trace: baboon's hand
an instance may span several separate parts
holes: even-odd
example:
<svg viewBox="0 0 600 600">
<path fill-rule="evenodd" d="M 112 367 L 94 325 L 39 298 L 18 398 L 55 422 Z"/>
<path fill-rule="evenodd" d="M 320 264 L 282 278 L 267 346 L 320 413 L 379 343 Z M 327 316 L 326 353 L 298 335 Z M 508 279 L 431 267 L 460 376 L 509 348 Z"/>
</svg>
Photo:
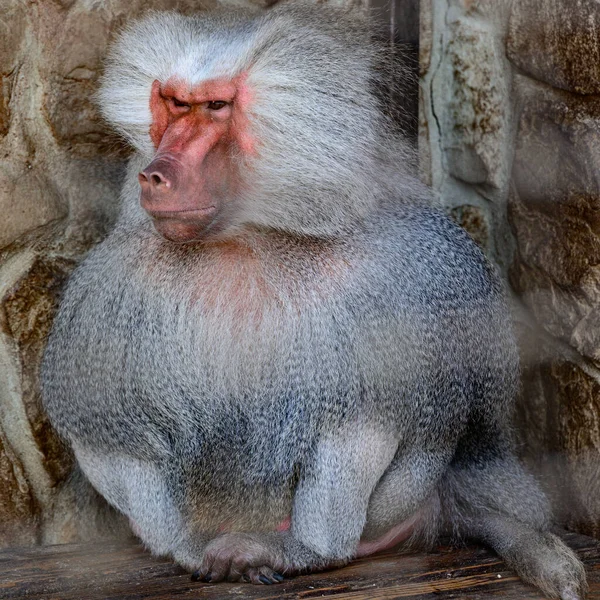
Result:
<svg viewBox="0 0 600 600">
<path fill-rule="evenodd" d="M 256 584 L 271 584 L 283 582 L 282 572 L 286 570 L 283 558 L 282 545 L 275 536 L 269 535 L 234 533 L 228 533 L 220 536 L 211 541 L 204 551 L 200 568 L 192 574 L 193 579 L 214 582 L 225 580 L 232 582 L 247 581 Z"/>
<path fill-rule="evenodd" d="M 283 575 L 293 575 L 344 566 L 348 561 L 344 559 L 329 559 L 321 557 L 298 541 L 288 532 L 257 534 L 233 533 L 224 534 L 212 540 L 206 547 L 202 556 L 200 566 L 191 578 L 196 581 L 200 580 L 214 582 L 226 580 L 232 582 L 245 581 L 257 584 L 270 584 L 283 582 Z"/>
</svg>

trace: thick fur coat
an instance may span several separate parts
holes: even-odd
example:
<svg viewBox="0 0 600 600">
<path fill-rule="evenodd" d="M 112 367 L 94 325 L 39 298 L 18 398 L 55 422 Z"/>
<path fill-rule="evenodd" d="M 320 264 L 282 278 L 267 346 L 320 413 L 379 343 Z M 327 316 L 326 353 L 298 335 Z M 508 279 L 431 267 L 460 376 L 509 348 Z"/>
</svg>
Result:
<svg viewBox="0 0 600 600">
<path fill-rule="evenodd" d="M 87 478 L 110 503 L 128 516 L 135 531 L 153 552 L 169 555 L 204 578 L 274 582 L 283 574 L 331 566 L 380 548 L 391 531 L 396 542 L 430 544 L 440 532 L 480 539 L 495 548 L 520 574 L 553 596 L 572 600 L 582 595 L 586 583 L 580 563 L 559 539 L 547 533 L 549 514 L 545 497 L 514 456 L 511 419 L 518 378 L 518 359 L 505 300 L 497 275 L 468 236 L 430 205 L 429 193 L 413 174 L 414 157 L 382 109 L 383 60 L 366 24 L 356 16 L 325 7 L 285 5 L 268 10 L 185 16 L 155 13 L 126 30 L 111 51 L 99 100 L 106 117 L 135 149 L 123 191 L 121 216 L 113 232 L 89 254 L 68 283 L 42 365 L 44 404 L 56 428 L 69 441 Z M 152 83 L 175 77 L 193 84 L 242 73 L 252 96 L 246 116 L 256 147 L 253 153 L 231 152 L 231 163 L 240 183 L 225 205 L 219 234 L 197 243 L 178 245 L 159 237 L 139 202 L 138 172 L 154 157 L 149 104 Z"/>
</svg>

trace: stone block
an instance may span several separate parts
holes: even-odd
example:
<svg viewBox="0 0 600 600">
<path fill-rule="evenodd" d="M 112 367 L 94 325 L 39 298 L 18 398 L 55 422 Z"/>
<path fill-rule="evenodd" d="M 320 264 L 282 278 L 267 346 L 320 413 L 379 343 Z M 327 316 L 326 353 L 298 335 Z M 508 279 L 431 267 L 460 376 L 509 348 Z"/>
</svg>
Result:
<svg viewBox="0 0 600 600">
<path fill-rule="evenodd" d="M 423 77 L 428 73 L 431 63 L 431 55 L 433 44 L 433 13 L 432 0 L 420 0 L 420 14 L 419 19 L 420 23 L 419 44 L 419 64 L 421 77 Z"/>
<path fill-rule="evenodd" d="M 24 33 L 27 26 L 27 20 L 23 3 L 16 0 L 3 0 L 2 7 L 2 17 L 0 21 L 0 138 L 8 132 L 11 114 L 11 100 L 14 87 L 14 81 L 19 69 L 19 56 L 25 37 Z"/>
<path fill-rule="evenodd" d="M 600 4 L 595 0 L 528 0 L 513 2 L 507 41 L 507 53 L 514 64 L 526 73 L 538 80 L 562 89 L 581 94 L 600 94 Z"/>
<path fill-rule="evenodd" d="M 566 481 L 568 493 L 564 499 L 568 504 L 564 511 L 568 515 L 566 524 L 582 533 L 596 537 L 600 537 L 600 383 L 576 365 L 568 362 L 555 364 L 552 368 L 551 382 L 559 399 L 557 415 L 558 427 L 558 446 L 560 453 L 566 457 L 567 477 Z"/>
<path fill-rule="evenodd" d="M 22 390 L 22 399 L 33 437 L 39 450 L 45 468 L 53 484 L 58 483 L 66 477 L 72 466 L 72 460 L 52 428 L 41 405 L 39 374 L 39 367 L 52 322 L 58 303 L 58 297 L 62 288 L 75 265 L 74 261 L 49 257 L 36 259 L 27 272 L 20 277 L 3 300 L 2 306 L 4 313 L 7 332 L 16 343 L 20 357 Z"/>
<path fill-rule="evenodd" d="M 66 150 L 79 156 L 92 157 L 100 153 L 114 152 L 121 147 L 114 135 L 102 120 L 93 98 L 102 66 L 102 57 L 105 55 L 113 23 L 113 16 L 106 6 L 97 6 L 91 10 L 77 3 L 68 11 L 52 3 L 46 2 L 41 5 L 38 26 L 38 37 L 41 48 L 41 59 L 39 69 L 43 91 L 42 108 L 45 118 L 57 143 Z"/>
<path fill-rule="evenodd" d="M 0 545 L 29 545 L 35 543 L 37 539 L 37 511 L 34 500 L 20 465 L 14 455 L 6 444 L 0 430 Z"/>
<path fill-rule="evenodd" d="M 488 251 L 489 241 L 489 227 L 488 222 L 483 210 L 477 206 L 469 205 L 462 205 L 451 208 L 450 216 L 463 228 L 468 232 L 471 237 L 484 252 Z"/>
<path fill-rule="evenodd" d="M 600 98 L 586 98 L 549 88 L 524 77 L 518 77 L 515 82 L 518 101 L 522 106 L 520 117 L 513 172 L 513 190 L 509 204 L 510 217 L 518 248 L 516 260 L 511 272 L 511 281 L 539 322 L 548 332 L 571 344 L 585 356 L 600 361 L 600 329 L 595 329 L 597 297 L 600 292 L 600 181 L 596 166 L 600 160 Z"/>
<path fill-rule="evenodd" d="M 38 228 L 65 217 L 67 213 L 67 209 L 43 171 L 33 168 L 32 164 L 26 161 L 12 160 L 0 163 L 0 212 L 3 216 L 0 231 L 0 249 L 10 244 L 25 234 Z"/>
<path fill-rule="evenodd" d="M 493 22 L 498 33 L 502 35 L 507 25 L 511 7 L 513 0 L 448 0 L 449 7 L 457 8 L 466 15 L 476 18 L 481 18 L 486 21 Z"/>
<path fill-rule="evenodd" d="M 465 183 L 477 185 L 488 184 L 495 187 L 501 187 L 505 179 L 504 151 L 509 130 L 509 105 L 507 101 L 510 78 L 505 67 L 505 60 L 496 43 L 494 33 L 487 25 L 468 18 L 458 18 L 448 25 L 446 55 L 439 77 L 444 81 L 435 85 L 433 93 L 440 96 L 435 100 L 437 113 L 441 123 L 442 145 L 449 174 Z"/>
</svg>

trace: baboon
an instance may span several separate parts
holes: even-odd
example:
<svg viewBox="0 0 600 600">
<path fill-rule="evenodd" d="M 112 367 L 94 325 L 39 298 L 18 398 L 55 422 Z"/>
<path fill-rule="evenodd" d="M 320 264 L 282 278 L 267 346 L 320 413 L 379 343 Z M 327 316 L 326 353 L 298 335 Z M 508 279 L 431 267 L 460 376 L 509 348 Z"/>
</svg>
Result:
<svg viewBox="0 0 600 600">
<path fill-rule="evenodd" d="M 428 547 L 442 534 L 488 543 L 515 571 L 553 597 L 574 600 L 585 595 L 585 576 L 579 560 L 549 529 L 549 506 L 544 495 L 516 458 L 510 419 L 518 383 L 518 357 L 503 289 L 496 273 L 470 238 L 431 204 L 430 193 L 414 175 L 414 157 L 385 108 L 383 55 L 366 21 L 350 11 L 297 3 L 260 10 L 223 11 L 190 17 L 154 12 L 125 30 L 110 52 L 99 98 L 104 115 L 135 150 L 123 188 L 121 213 L 113 230 L 77 268 L 66 287 L 42 366 L 44 404 L 57 431 L 67 440 L 88 480 L 110 503 L 129 518 L 133 529 L 153 553 L 168 555 L 194 573 L 195 580 L 276 583 L 291 574 L 329 568 L 391 546 Z"/>
</svg>

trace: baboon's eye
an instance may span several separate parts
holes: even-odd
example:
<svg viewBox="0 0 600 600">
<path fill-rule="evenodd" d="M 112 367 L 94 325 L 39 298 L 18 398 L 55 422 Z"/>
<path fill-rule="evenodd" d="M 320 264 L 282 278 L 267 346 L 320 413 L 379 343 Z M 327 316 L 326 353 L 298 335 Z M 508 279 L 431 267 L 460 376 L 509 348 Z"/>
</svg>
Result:
<svg viewBox="0 0 600 600">
<path fill-rule="evenodd" d="M 180 108 L 191 108 L 191 105 L 187 103 L 181 101 L 174 97 L 170 100 L 172 100 L 174 106 Z"/>
<path fill-rule="evenodd" d="M 218 101 L 212 101 L 208 102 L 207 107 L 208 109 L 217 111 L 221 109 L 227 105 L 227 103 L 228 102 L 216 100 Z"/>
</svg>

